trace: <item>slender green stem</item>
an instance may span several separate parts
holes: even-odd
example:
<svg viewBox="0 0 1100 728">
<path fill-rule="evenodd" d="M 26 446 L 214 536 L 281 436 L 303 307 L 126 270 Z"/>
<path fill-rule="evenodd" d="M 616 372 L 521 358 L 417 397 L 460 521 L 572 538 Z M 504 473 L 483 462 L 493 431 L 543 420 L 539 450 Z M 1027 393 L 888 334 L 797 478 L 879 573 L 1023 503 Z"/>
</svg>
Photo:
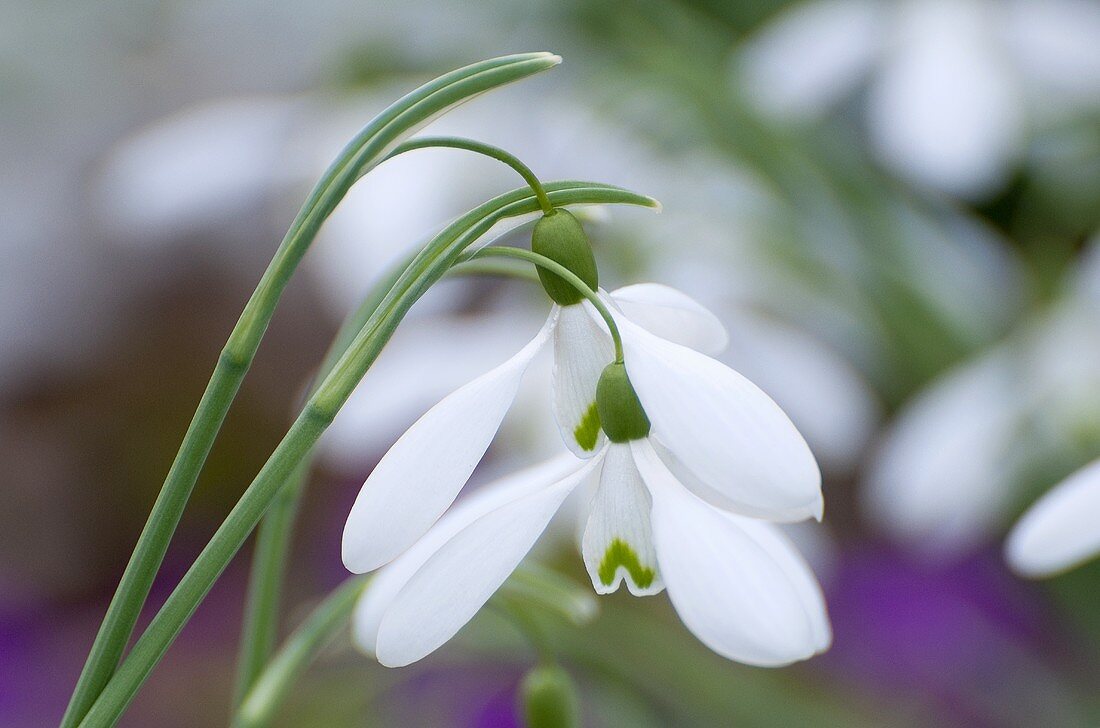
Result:
<svg viewBox="0 0 1100 728">
<path fill-rule="evenodd" d="M 475 140 L 458 137 L 419 137 L 400 144 L 387 158 L 388 159 L 409 151 L 426 148 L 450 148 L 461 149 L 484 155 L 507 164 L 520 174 L 536 194 L 540 207 L 544 214 L 550 214 L 553 209 L 543 185 L 531 169 L 516 157 L 507 151 L 495 146 Z"/>
<path fill-rule="evenodd" d="M 94 641 L 61 724 L 65 728 L 77 725 L 112 675 L 122 655 L 191 492 L 227 412 L 252 361 L 285 286 L 325 220 L 357 179 L 378 163 L 393 146 L 419 126 L 474 95 L 553 67 L 561 60 L 552 54 L 536 53 L 507 56 L 477 63 L 444 75 L 411 92 L 376 117 L 345 148 L 317 184 L 293 222 L 231 334 L 148 519 Z"/>
<path fill-rule="evenodd" d="M 537 202 L 526 190 L 502 195 L 459 218 L 433 239 L 413 260 L 305 406 L 282 441 L 162 607 L 93 704 L 81 724 L 85 728 L 103 728 L 113 726 L 280 491 L 294 469 L 309 452 L 384 346 L 407 311 L 456 261 L 463 251 L 507 218 L 526 215 L 539 210 Z M 548 186 L 553 205 L 621 203 L 655 207 L 654 200 L 610 186 L 566 182 Z"/>
<path fill-rule="evenodd" d="M 312 463 L 312 452 L 301 461 L 264 517 L 260 527 L 252 560 L 239 650 L 233 709 L 238 707 L 271 657 L 278 638 L 279 608 L 294 522 Z M 318 383 L 329 373 L 354 338 L 374 313 L 385 296 L 411 261 L 411 256 L 395 266 L 376 283 L 359 307 L 346 319 L 325 356 L 309 393 L 315 392 Z"/>
<path fill-rule="evenodd" d="M 317 655 L 349 621 L 358 599 L 368 582 L 368 577 L 351 577 L 324 599 L 286 641 L 275 656 L 257 678 L 253 686 L 241 703 L 232 724 L 234 728 L 261 728 L 269 724 L 296 682 Z"/>
<path fill-rule="evenodd" d="M 612 315 L 599 295 L 570 270 L 549 258 L 525 249 L 509 247 L 490 246 L 475 251 L 464 257 L 463 261 L 471 261 L 488 257 L 499 257 L 523 260 L 550 271 L 556 274 L 567 281 L 593 305 L 604 320 L 608 328 L 614 344 L 616 363 L 622 363 L 624 358 L 621 336 Z"/>
</svg>

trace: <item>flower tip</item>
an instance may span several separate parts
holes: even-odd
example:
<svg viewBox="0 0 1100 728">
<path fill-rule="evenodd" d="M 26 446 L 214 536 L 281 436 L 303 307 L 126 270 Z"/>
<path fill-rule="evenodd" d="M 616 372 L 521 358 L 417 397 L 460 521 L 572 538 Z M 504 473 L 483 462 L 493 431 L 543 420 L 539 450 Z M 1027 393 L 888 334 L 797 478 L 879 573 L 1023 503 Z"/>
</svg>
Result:
<svg viewBox="0 0 1100 728">
<path fill-rule="evenodd" d="M 653 209 L 655 213 L 659 214 L 663 212 L 663 206 L 661 202 L 655 198 L 649 197 L 647 196 L 646 198 L 648 206 Z"/>
<path fill-rule="evenodd" d="M 1063 571 L 1073 565 L 1067 564 L 1051 564 L 1048 559 L 1044 559 L 1035 553 L 1034 545 L 1025 537 L 1029 535 L 1018 527 L 1010 533 L 1004 544 L 1004 557 L 1007 564 L 1014 573 L 1021 578 L 1034 579 L 1050 577 Z"/>
<path fill-rule="evenodd" d="M 561 64 L 563 60 L 562 56 L 551 52 L 542 52 L 540 53 L 550 65 L 555 66 Z"/>
</svg>

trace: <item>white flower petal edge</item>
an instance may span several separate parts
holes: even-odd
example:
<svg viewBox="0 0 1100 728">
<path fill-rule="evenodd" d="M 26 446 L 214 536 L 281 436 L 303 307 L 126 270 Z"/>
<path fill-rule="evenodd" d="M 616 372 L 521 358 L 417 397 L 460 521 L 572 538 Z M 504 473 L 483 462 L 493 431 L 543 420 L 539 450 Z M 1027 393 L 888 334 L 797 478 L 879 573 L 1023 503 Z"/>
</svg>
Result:
<svg viewBox="0 0 1100 728">
<path fill-rule="evenodd" d="M 599 482 L 593 494 L 581 543 L 581 551 L 595 591 L 600 594 L 611 594 L 625 581 L 629 592 L 637 597 L 657 594 L 665 587 L 660 578 L 650 522 L 651 498 L 634 462 L 630 446 L 624 443 L 609 443 L 601 455 L 602 463 Z"/>
<path fill-rule="evenodd" d="M 580 458 L 591 458 L 604 440 L 595 407 L 596 386 L 603 369 L 615 359 L 613 345 L 605 323 L 586 300 L 578 304 L 558 307 L 557 324 L 554 330 L 554 353 L 553 386 L 555 416 L 563 439 L 569 448 Z"/>
<path fill-rule="evenodd" d="M 566 497 L 600 462 L 596 457 L 577 468 L 578 463 L 570 455 L 572 471 L 555 481 L 546 479 L 560 474 L 564 464 L 558 458 L 518 476 L 501 481 L 447 516 L 408 552 L 380 573 L 375 583 L 366 592 L 356 614 L 356 640 L 361 647 L 374 653 L 382 665 L 399 668 L 423 658 L 454 636 L 482 607 L 528 553 Z"/>
<path fill-rule="evenodd" d="M 362 487 L 351 510 L 344 529 L 342 544 L 343 564 L 354 573 L 364 573 L 378 568 L 408 549 L 446 511 L 483 457 L 516 395 L 523 375 L 531 361 L 549 340 L 556 318 L 552 314 L 537 336 L 508 361 L 457 390 L 434 406 L 406 431 L 379 462 Z"/>
<path fill-rule="evenodd" d="M 745 522 L 711 507 L 678 483 L 646 440 L 631 443 L 638 467 L 653 497 L 652 523 L 660 567 L 671 600 L 682 621 L 701 642 L 724 657 L 757 666 L 776 667 L 809 658 L 828 646 L 830 639 L 823 600 L 810 571 L 787 542 L 765 528 L 744 528 Z"/>
<path fill-rule="evenodd" d="M 577 470 L 578 462 L 572 454 L 563 454 L 485 485 L 460 500 L 415 544 L 376 574 L 357 604 L 353 619 L 353 635 L 357 646 L 371 655 L 375 655 L 378 630 L 382 618 L 399 592 L 431 556 L 480 514 L 488 512 L 525 494 L 532 488 L 554 482 Z"/>
<path fill-rule="evenodd" d="M 686 294 L 672 287 L 655 283 L 641 283 L 620 288 L 610 293 L 609 297 L 624 315 L 637 325 L 660 337 L 707 354 L 714 355 L 724 350 L 728 344 L 729 337 L 724 325 L 711 311 Z"/>
<path fill-rule="evenodd" d="M 1052 575 L 1075 566 L 1100 553 L 1100 530 L 1096 527 L 1100 516 L 1100 459 L 1072 474 L 1037 501 L 1023 516 L 1009 534 L 1005 548 L 1007 561 L 1014 570 L 1026 577 L 1040 577 Z"/>
<path fill-rule="evenodd" d="M 639 398 L 653 425 L 653 435 L 688 469 L 709 488 L 718 505 L 752 516 L 781 521 L 796 521 L 811 517 L 821 519 L 823 508 L 820 472 L 808 446 L 789 418 L 766 394 L 738 373 L 708 356 L 657 337 L 621 316 L 617 319 L 623 339 L 627 370 Z"/>
</svg>

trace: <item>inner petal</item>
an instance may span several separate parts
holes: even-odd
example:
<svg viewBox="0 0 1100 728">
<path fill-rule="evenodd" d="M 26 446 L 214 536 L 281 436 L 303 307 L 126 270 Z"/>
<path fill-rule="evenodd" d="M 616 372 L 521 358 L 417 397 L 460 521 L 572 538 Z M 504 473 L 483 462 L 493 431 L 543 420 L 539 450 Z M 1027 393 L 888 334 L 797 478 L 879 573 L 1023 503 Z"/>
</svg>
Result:
<svg viewBox="0 0 1100 728">
<path fill-rule="evenodd" d="M 664 588 L 658 569 L 650 522 L 651 498 L 634 462 L 629 445 L 612 443 L 607 448 L 599 484 L 593 496 L 582 542 L 582 553 L 595 590 L 601 594 L 615 592 L 624 580 L 630 592 L 637 596 L 656 594 Z"/>
<path fill-rule="evenodd" d="M 554 347 L 555 357 L 553 381 L 555 415 L 563 438 L 569 448 L 579 457 L 588 458 L 596 452 L 603 439 L 595 403 L 596 386 L 603 369 L 614 360 L 614 349 L 609 335 L 585 308 L 589 303 L 562 306 L 554 333 Z"/>
</svg>

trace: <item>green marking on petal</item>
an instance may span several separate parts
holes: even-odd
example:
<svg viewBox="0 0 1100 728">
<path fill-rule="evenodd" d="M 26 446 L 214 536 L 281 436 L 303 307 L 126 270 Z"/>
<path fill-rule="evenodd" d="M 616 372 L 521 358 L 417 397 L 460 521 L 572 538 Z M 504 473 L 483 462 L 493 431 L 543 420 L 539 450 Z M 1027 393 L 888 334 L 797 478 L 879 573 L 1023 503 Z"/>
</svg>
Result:
<svg viewBox="0 0 1100 728">
<path fill-rule="evenodd" d="M 593 401 L 589 406 L 573 433 L 576 440 L 580 447 L 586 451 L 590 451 L 595 448 L 601 425 L 597 404 Z"/>
<path fill-rule="evenodd" d="M 598 568 L 597 572 L 600 582 L 609 587 L 613 582 L 617 571 L 620 566 L 626 569 L 635 584 L 642 589 L 648 588 L 652 583 L 655 577 L 654 569 L 647 567 L 643 567 L 636 553 L 631 546 L 619 538 L 614 538 L 609 546 Z"/>
</svg>

